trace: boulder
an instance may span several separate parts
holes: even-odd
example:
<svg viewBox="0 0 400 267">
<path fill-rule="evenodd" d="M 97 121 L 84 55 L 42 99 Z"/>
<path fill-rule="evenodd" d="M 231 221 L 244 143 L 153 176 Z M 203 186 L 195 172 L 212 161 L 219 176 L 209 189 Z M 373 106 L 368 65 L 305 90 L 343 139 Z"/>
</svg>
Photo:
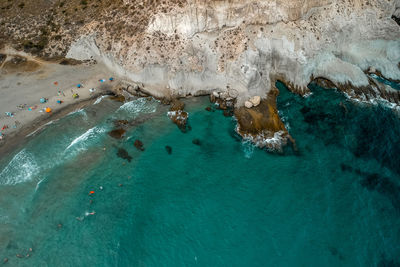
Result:
<svg viewBox="0 0 400 267">
<path fill-rule="evenodd" d="M 255 107 L 259 105 L 261 101 L 261 97 L 259 96 L 253 96 L 252 99 L 251 97 L 249 101 L 253 104 L 254 108 Z"/>
<path fill-rule="evenodd" d="M 245 101 L 245 104 L 244 104 L 246 108 L 252 108 L 253 107 L 253 103 L 249 101 Z"/>
</svg>

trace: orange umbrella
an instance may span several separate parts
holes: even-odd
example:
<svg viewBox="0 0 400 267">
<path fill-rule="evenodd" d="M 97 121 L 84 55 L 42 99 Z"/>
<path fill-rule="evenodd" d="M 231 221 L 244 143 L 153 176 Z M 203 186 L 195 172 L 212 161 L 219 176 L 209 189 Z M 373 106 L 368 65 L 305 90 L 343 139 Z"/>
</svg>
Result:
<svg viewBox="0 0 400 267">
<path fill-rule="evenodd" d="M 44 110 L 48 113 L 51 113 L 52 109 L 48 107 Z"/>
</svg>

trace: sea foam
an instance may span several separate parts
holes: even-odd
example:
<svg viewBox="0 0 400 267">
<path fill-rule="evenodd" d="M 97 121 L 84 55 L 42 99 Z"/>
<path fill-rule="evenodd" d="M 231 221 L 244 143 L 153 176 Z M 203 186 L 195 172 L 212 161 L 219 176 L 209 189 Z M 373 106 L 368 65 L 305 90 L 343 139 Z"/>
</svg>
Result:
<svg viewBox="0 0 400 267">
<path fill-rule="evenodd" d="M 107 130 L 105 128 L 99 127 L 96 126 L 86 131 L 86 132 L 79 136 L 75 138 L 65 150 L 66 151 L 70 149 L 72 147 L 78 144 L 86 141 L 92 138 L 101 133 L 103 133 Z"/>
<path fill-rule="evenodd" d="M 4 169 L 0 172 L 0 185 L 13 185 L 21 183 L 32 180 L 33 177 L 39 173 L 39 167 L 32 154 L 23 149 L 13 157 L 13 158 Z"/>
<path fill-rule="evenodd" d="M 152 100 L 147 100 L 147 98 L 140 98 L 123 104 L 118 110 L 119 111 L 125 111 L 130 113 L 131 114 L 147 113 L 151 113 L 155 112 L 159 103 L 159 101 L 155 100 L 152 98 Z"/>
</svg>

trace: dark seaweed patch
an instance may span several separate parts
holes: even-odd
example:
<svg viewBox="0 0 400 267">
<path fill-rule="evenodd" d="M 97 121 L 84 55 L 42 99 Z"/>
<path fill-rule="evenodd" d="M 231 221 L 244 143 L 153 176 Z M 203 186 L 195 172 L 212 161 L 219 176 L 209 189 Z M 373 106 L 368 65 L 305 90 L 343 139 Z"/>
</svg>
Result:
<svg viewBox="0 0 400 267">
<path fill-rule="evenodd" d="M 325 145 L 331 145 L 349 149 L 357 158 L 374 159 L 379 162 L 382 166 L 390 168 L 391 170 L 400 175 L 400 164 L 398 164 L 400 157 L 400 139 L 399 135 L 400 129 L 400 118 L 390 109 L 380 105 L 359 105 L 349 101 L 341 93 L 331 89 L 325 89 L 320 87 L 315 84 L 310 84 L 309 87 L 314 93 L 311 97 L 304 99 L 289 92 L 284 85 L 278 83 L 277 86 L 280 91 L 277 101 L 279 110 L 286 116 L 285 120 L 293 127 L 324 142 Z M 298 121 L 302 117 L 306 125 L 300 125 Z M 295 134 L 291 134 L 300 144 L 303 140 L 297 138 Z"/>
<path fill-rule="evenodd" d="M 125 149 L 121 148 L 118 148 L 117 155 L 119 157 L 123 159 L 125 159 L 129 162 L 131 162 L 132 158 Z"/>
</svg>

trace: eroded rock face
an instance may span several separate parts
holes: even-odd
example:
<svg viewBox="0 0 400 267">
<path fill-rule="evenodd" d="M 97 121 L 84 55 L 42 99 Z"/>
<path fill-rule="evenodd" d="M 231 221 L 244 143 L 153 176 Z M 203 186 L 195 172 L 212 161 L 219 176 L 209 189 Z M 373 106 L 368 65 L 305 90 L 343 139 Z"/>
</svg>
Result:
<svg viewBox="0 0 400 267">
<path fill-rule="evenodd" d="M 291 138 L 279 116 L 276 105 L 276 98 L 278 94 L 277 89 L 273 89 L 268 95 L 266 99 L 261 100 L 259 106 L 250 108 L 245 107 L 241 107 L 235 110 L 234 114 L 238 122 L 237 131 L 243 138 L 253 142 L 260 147 L 265 147 L 271 150 L 282 151 L 283 146 L 287 144 L 288 139 Z"/>
</svg>

